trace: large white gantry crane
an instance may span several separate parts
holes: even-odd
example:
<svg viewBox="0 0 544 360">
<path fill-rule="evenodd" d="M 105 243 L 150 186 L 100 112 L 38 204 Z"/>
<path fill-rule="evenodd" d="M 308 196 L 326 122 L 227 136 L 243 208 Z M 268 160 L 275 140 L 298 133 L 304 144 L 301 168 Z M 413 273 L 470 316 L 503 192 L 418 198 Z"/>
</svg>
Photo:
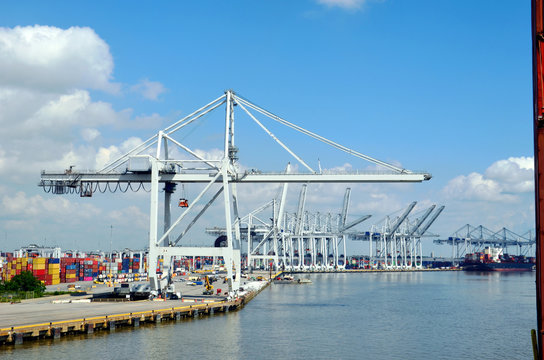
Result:
<svg viewBox="0 0 544 360">
<path fill-rule="evenodd" d="M 237 184 L 246 183 L 343 183 L 420 182 L 431 179 L 431 174 L 406 170 L 368 156 L 332 141 L 285 120 L 239 96 L 229 89 L 223 95 L 164 129 L 97 172 L 77 172 L 72 169 L 61 172 L 42 172 L 40 185 L 47 192 L 58 194 L 75 193 L 85 197 L 104 189 L 124 191 L 150 187 L 149 266 L 149 279 L 153 289 L 163 290 L 171 280 L 169 276 L 157 276 L 158 259 L 163 258 L 163 269 L 170 269 L 171 257 L 188 256 L 224 257 L 230 296 L 236 295 L 240 282 L 240 256 L 241 240 L 238 201 Z M 240 170 L 238 159 L 238 149 L 235 144 L 235 107 L 241 109 L 237 113 L 247 114 L 249 120 L 254 122 L 294 159 L 304 171 L 277 172 L 249 171 Z M 263 119 L 285 126 L 357 158 L 365 160 L 381 167 L 383 171 L 342 173 L 316 171 L 265 126 Z M 181 130 L 225 105 L 224 136 L 221 141 L 222 155 L 213 159 L 202 156 L 202 152 L 190 148 L 175 137 L 184 134 Z M 226 235 L 226 244 L 195 247 L 190 245 L 185 237 L 188 231 L 217 200 L 222 194 Z M 181 215 L 172 222 L 171 203 L 176 184 L 202 183 L 203 188 L 199 194 L 189 202 L 180 198 Z M 164 189 L 163 207 L 164 229 L 159 229 L 159 194 Z M 214 129 L 223 127 L 220 122 Z"/>
</svg>

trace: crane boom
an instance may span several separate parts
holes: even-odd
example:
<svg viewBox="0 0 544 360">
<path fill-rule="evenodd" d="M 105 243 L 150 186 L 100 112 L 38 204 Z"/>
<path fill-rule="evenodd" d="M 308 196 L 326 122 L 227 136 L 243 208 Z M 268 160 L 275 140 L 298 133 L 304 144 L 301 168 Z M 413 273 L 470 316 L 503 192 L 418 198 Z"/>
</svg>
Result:
<svg viewBox="0 0 544 360">
<path fill-rule="evenodd" d="M 350 199 L 351 188 L 346 188 L 346 190 L 344 198 L 342 211 L 341 218 L 341 226 L 345 226 L 347 217 Z"/>
<path fill-rule="evenodd" d="M 411 230 L 409 234 L 409 236 L 412 236 L 418 229 L 430 214 L 434 209 L 437 206 L 433 204 L 430 208 L 428 208 L 424 214 L 418 221 L 416 224 Z"/>
<path fill-rule="evenodd" d="M 390 232 L 389 232 L 391 235 L 395 233 L 413 209 L 417 203 L 416 201 L 412 202 L 404 212 L 397 220 L 393 226 L 391 228 Z"/>
<path fill-rule="evenodd" d="M 433 215 L 429 220 L 423 227 L 419 232 L 418 235 L 420 236 L 424 235 L 424 234 L 434 222 L 441 213 L 444 210 L 445 206 L 442 206 L 438 208 Z"/>
<path fill-rule="evenodd" d="M 372 216 L 370 215 L 365 215 L 363 216 L 340 228 L 340 232 L 343 232 L 351 228 L 368 219 Z"/>
<path fill-rule="evenodd" d="M 296 235 L 302 235 L 303 227 L 302 223 L 303 219 L 303 215 L 305 207 L 306 195 L 307 185 L 303 185 L 300 192 L 298 205 L 296 217 L 296 229 L 295 231 Z"/>
</svg>

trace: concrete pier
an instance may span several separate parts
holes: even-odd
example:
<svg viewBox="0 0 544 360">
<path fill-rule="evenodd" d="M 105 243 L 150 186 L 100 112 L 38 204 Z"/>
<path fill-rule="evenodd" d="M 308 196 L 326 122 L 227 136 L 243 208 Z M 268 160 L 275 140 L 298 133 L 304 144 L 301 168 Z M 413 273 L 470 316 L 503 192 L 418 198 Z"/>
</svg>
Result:
<svg viewBox="0 0 544 360">
<path fill-rule="evenodd" d="M 56 302 L 51 299 L 42 299 L 16 304 L 0 304 L 0 347 L 11 344 L 16 344 L 41 338 L 59 339 L 62 335 L 79 334 L 92 334 L 98 331 L 106 330 L 112 332 L 118 327 L 128 326 L 139 327 L 141 322 L 154 323 L 159 324 L 164 321 L 178 321 L 185 317 L 189 317 L 197 319 L 203 316 L 212 315 L 217 311 L 237 310 L 241 308 L 259 292 L 268 286 L 270 282 L 260 281 L 248 291 L 242 292 L 238 298 L 217 300 L 213 298 L 203 298 L 198 301 L 187 302 L 186 299 L 161 301 L 151 301 L 147 300 L 126 302 Z"/>
</svg>

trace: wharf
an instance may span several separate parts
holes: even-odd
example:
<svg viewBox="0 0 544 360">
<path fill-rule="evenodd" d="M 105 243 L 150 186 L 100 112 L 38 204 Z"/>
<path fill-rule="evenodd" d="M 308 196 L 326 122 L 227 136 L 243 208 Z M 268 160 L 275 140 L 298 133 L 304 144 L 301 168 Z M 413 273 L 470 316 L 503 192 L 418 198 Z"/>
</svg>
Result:
<svg viewBox="0 0 544 360">
<path fill-rule="evenodd" d="M 404 272 L 425 272 L 448 271 L 459 271 L 463 269 L 457 268 L 423 268 L 421 269 L 354 269 L 332 270 L 313 270 L 309 271 L 305 270 L 285 270 L 284 273 L 299 274 L 324 273 L 376 273 L 393 272 L 397 273 Z"/>
<path fill-rule="evenodd" d="M 231 299 L 220 296 L 202 296 L 202 287 L 191 287 L 183 283 L 175 283 L 176 288 L 181 287 L 184 295 L 182 299 L 157 301 L 143 300 L 137 301 L 101 302 L 91 301 L 92 294 L 113 290 L 104 286 L 92 287 L 90 283 L 84 285 L 91 295 L 83 296 L 75 296 L 65 295 L 26 300 L 16 304 L 0 303 L 0 343 L 4 346 L 11 344 L 17 345 L 25 342 L 42 338 L 58 339 L 62 336 L 73 334 L 91 334 L 95 331 L 105 330 L 114 331 L 116 327 L 125 326 L 137 327 L 144 323 L 160 323 L 164 321 L 178 321 L 187 317 L 195 318 L 233 311 L 241 308 L 261 291 L 269 285 L 269 281 L 254 281 L 243 284 L 244 289 L 237 298 Z M 55 286 L 52 290 L 56 290 L 59 286 Z"/>
</svg>

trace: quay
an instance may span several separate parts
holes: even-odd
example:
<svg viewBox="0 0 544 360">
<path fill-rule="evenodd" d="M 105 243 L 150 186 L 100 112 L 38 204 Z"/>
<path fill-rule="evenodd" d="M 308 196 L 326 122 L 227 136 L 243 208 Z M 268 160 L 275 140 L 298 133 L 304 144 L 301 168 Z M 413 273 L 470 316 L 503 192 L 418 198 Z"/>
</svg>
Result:
<svg viewBox="0 0 544 360">
<path fill-rule="evenodd" d="M 81 296 L 64 295 L 25 300 L 18 304 L 0 303 L 0 346 L 20 345 L 25 342 L 46 338 L 55 339 L 65 336 L 80 334 L 91 334 L 97 331 L 106 331 L 113 332 L 116 328 L 129 326 L 138 327 L 146 323 L 158 324 L 169 321 L 180 321 L 187 318 L 194 319 L 241 309 L 272 282 L 270 281 L 282 275 L 281 271 L 275 274 L 264 271 L 257 273 L 266 281 L 245 281 L 239 296 L 233 299 L 216 295 L 201 295 L 201 287 L 193 287 L 183 283 L 175 283 L 176 289 L 184 294 L 181 299 L 173 300 L 149 301 L 151 300 L 127 301 L 123 299 L 110 299 L 106 301 L 94 295 L 113 291 L 105 286 L 86 284 L 89 294 Z M 406 272 L 406 270 L 384 269 L 353 269 L 341 271 L 345 273 L 376 272 Z M 450 271 L 459 269 L 413 269 L 409 271 Z M 315 273 L 332 271 L 315 271 L 309 272 L 289 271 L 285 273 Z M 48 290 L 65 290 L 58 286 L 51 286 Z M 225 287 L 218 284 L 217 288 Z"/>
<path fill-rule="evenodd" d="M 185 318 L 196 318 L 239 310 L 270 284 L 270 281 L 251 281 L 244 284 L 238 297 L 233 299 L 217 296 L 195 295 L 201 291 L 201 287 L 190 288 L 184 284 L 175 284 L 184 287 L 184 293 L 190 293 L 178 300 L 102 301 L 92 301 L 92 294 L 84 296 L 76 296 L 64 295 L 25 300 L 20 303 L 14 304 L 4 303 L 0 304 L 0 346 L 20 345 L 24 342 L 46 338 L 55 339 L 65 336 L 80 334 L 91 334 L 97 331 L 108 331 L 113 332 L 116 328 L 126 326 L 138 327 L 146 323 L 153 323 L 157 324 L 168 321 L 179 321 Z M 94 291 L 112 290 L 102 288 Z"/>
</svg>

